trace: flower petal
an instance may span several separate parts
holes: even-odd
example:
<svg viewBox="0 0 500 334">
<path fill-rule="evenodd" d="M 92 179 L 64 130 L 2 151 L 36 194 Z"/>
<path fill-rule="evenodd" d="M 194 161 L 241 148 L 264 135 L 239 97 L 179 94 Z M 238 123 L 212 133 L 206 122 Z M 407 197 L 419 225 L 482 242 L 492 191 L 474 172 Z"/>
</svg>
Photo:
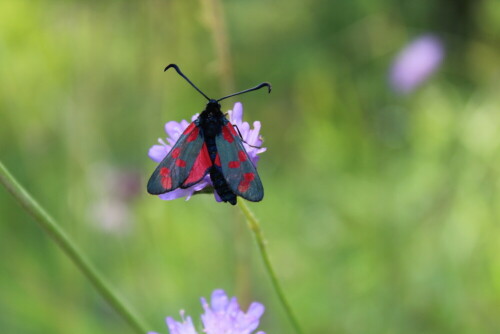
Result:
<svg viewBox="0 0 500 334">
<path fill-rule="evenodd" d="M 189 196 L 189 197 L 195 192 L 190 188 L 185 189 L 179 188 L 178 188 L 174 190 L 163 194 L 158 195 L 160 199 L 165 200 L 171 200 L 179 198 Z"/>
<path fill-rule="evenodd" d="M 230 115 L 230 119 L 231 123 L 241 123 L 243 119 L 243 108 L 241 103 L 240 102 L 236 102 L 233 107 L 233 108 L 232 112 L 231 110 L 229 111 Z"/>
<path fill-rule="evenodd" d="M 174 121 L 170 121 L 165 124 L 165 131 L 169 137 L 176 141 L 187 127 L 188 127 L 189 123 L 185 120 L 183 120 L 179 123 Z"/>
<path fill-rule="evenodd" d="M 253 124 L 254 129 L 250 130 L 246 138 L 247 143 L 254 146 L 259 146 L 262 144 L 262 140 L 259 138 L 259 134 L 261 126 L 261 124 L 259 121 L 255 121 Z"/>
<path fill-rule="evenodd" d="M 206 181 L 200 181 L 200 182 L 188 188 L 185 189 L 193 191 L 188 195 L 186 197 L 186 201 L 190 199 L 192 195 L 210 185 L 212 184 Z"/>
<path fill-rule="evenodd" d="M 218 289 L 219 290 L 214 290 L 211 296 L 211 306 L 214 312 L 224 311 L 228 304 L 228 298 L 224 290 Z"/>
<path fill-rule="evenodd" d="M 222 200 L 216 191 L 214 191 L 214 196 L 216 201 L 218 202 L 222 202 Z"/>
<path fill-rule="evenodd" d="M 149 150 L 148 155 L 151 159 L 158 163 L 162 161 L 166 156 L 169 150 L 168 150 L 166 146 L 162 145 L 153 145 Z"/>
<path fill-rule="evenodd" d="M 265 308 L 262 304 L 257 302 L 253 302 L 249 307 L 248 311 L 247 312 L 247 316 L 251 317 L 255 319 L 259 319 L 263 314 L 265 310 Z"/>
</svg>

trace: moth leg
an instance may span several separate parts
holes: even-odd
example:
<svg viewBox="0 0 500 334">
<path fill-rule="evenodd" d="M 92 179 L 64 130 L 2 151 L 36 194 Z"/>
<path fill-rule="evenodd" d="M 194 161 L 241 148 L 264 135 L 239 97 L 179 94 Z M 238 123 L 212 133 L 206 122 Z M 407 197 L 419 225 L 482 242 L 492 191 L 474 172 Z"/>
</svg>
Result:
<svg viewBox="0 0 500 334">
<path fill-rule="evenodd" d="M 233 124 L 232 125 L 237 131 L 242 141 L 243 142 L 249 146 L 253 148 L 255 148 L 260 149 L 261 147 L 262 146 L 257 146 L 251 145 L 244 140 L 239 129 L 237 125 Z"/>
</svg>

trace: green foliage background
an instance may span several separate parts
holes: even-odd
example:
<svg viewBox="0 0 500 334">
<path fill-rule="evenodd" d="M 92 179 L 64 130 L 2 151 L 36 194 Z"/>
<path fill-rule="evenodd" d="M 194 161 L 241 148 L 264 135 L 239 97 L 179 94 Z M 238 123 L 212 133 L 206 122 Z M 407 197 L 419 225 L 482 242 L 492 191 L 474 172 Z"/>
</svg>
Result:
<svg viewBox="0 0 500 334">
<path fill-rule="evenodd" d="M 261 120 L 267 149 L 258 167 L 266 190 L 264 202 L 250 205 L 261 221 L 274 265 L 306 333 L 500 333 L 500 60 L 500 3 L 495 0 L 426 1 L 366 0 L 338 1 L 316 0 L 261 1 L 98 1 L 0 0 L 0 159 L 55 218 L 127 300 L 155 330 L 165 333 L 164 316 L 176 316 L 181 308 L 198 320 L 200 296 L 208 297 L 214 288 L 223 288 L 246 305 L 256 299 L 267 306 L 261 328 L 268 333 L 292 333 L 238 209 L 214 202 L 212 195 L 199 195 L 187 201 L 164 202 L 145 193 L 145 183 L 156 165 L 147 158 L 147 150 L 163 135 L 165 121 L 187 119 L 203 109 L 205 101 L 174 72 L 162 73 L 165 64 L 176 63 L 208 96 L 217 97 L 267 81 L 273 84 L 273 93 L 256 92 L 223 102 L 224 111 L 236 101 L 243 101 L 246 121 Z M 131 333 L 131 329 L 109 308 L 81 274 L 4 190 L 0 190 L 0 333 Z M 394 56 L 409 40 L 430 31 L 444 38 L 447 54 L 442 68 L 423 86 L 405 97 L 391 92 L 387 83 L 387 71 Z M 104 228 L 104 219 L 94 213 L 101 207 L 123 215 L 114 228 Z M 135 189 L 135 179 L 141 186 L 133 196 L 122 195 L 128 188 Z M 229 54 L 217 43 L 226 40 Z"/>
</svg>

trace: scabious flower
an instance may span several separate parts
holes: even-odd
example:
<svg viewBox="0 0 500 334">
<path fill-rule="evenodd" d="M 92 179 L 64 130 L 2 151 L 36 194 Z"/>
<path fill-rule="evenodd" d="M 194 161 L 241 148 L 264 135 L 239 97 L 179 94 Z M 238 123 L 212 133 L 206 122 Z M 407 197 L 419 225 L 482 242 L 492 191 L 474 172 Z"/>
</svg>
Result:
<svg viewBox="0 0 500 334">
<path fill-rule="evenodd" d="M 264 306 L 258 302 L 253 302 L 246 313 L 241 310 L 237 301 L 236 297 L 229 299 L 224 290 L 216 290 L 212 293 L 210 305 L 204 298 L 201 298 L 201 303 L 205 311 L 201 316 L 204 328 L 203 332 L 207 334 L 251 334 L 255 331 L 259 324 L 260 318 L 264 312 Z M 170 317 L 166 317 L 166 321 L 170 334 L 198 334 L 193 325 L 191 317 L 184 317 L 184 311 L 180 311 L 182 322 L 179 322 Z M 254 334 L 265 334 L 263 331 L 259 331 Z M 147 334 L 157 334 L 154 331 Z"/>
<path fill-rule="evenodd" d="M 433 35 L 423 35 L 417 38 L 404 47 L 396 57 L 392 65 L 389 78 L 391 86 L 396 92 L 403 93 L 409 93 L 428 79 L 439 67 L 444 57 L 444 47 L 441 39 Z"/>
<path fill-rule="evenodd" d="M 243 139 L 243 145 L 254 165 L 257 165 L 259 158 L 258 154 L 266 151 L 266 148 L 261 147 L 263 140 L 259 133 L 262 124 L 258 121 L 253 122 L 253 129 L 251 129 L 248 122 L 243 122 L 243 108 L 241 102 L 234 103 L 233 110 L 228 111 L 229 120 L 232 124 L 237 126 Z M 165 124 L 165 131 L 167 134 L 166 142 L 161 138 L 158 140 L 159 144 L 153 145 L 150 149 L 148 154 L 151 159 L 159 163 L 166 157 L 181 135 L 190 123 L 183 119 L 181 122 L 170 121 Z M 179 188 L 158 196 L 164 200 L 171 200 L 184 197 L 188 200 L 194 193 L 199 192 L 206 188 L 212 189 L 213 186 L 208 173 L 200 182 L 188 188 L 183 189 Z M 199 114 L 195 114 L 190 121 L 195 121 Z M 221 200 L 214 190 L 214 195 L 217 201 Z"/>
</svg>

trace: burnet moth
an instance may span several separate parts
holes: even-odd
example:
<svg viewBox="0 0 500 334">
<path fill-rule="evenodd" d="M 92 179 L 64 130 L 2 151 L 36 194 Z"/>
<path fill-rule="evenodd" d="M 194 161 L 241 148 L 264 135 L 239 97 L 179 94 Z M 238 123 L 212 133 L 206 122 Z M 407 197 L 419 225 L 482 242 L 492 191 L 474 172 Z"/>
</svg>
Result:
<svg viewBox="0 0 500 334">
<path fill-rule="evenodd" d="M 208 100 L 205 110 L 186 129 L 179 138 L 168 154 L 160 163 L 150 178 L 146 190 L 153 195 L 157 195 L 169 192 L 179 188 L 187 188 L 201 181 L 208 172 L 215 190 L 223 202 L 230 202 L 234 206 L 237 202 L 237 196 L 255 202 L 261 201 L 264 195 L 263 186 L 258 174 L 243 145 L 242 140 L 231 123 L 227 120 L 221 109 L 220 101 L 230 97 L 267 87 L 271 93 L 271 84 L 263 83 L 255 87 L 214 100 L 209 98 L 188 79 L 175 64 L 170 64 L 165 69 L 173 68 L 195 89 Z"/>
</svg>

